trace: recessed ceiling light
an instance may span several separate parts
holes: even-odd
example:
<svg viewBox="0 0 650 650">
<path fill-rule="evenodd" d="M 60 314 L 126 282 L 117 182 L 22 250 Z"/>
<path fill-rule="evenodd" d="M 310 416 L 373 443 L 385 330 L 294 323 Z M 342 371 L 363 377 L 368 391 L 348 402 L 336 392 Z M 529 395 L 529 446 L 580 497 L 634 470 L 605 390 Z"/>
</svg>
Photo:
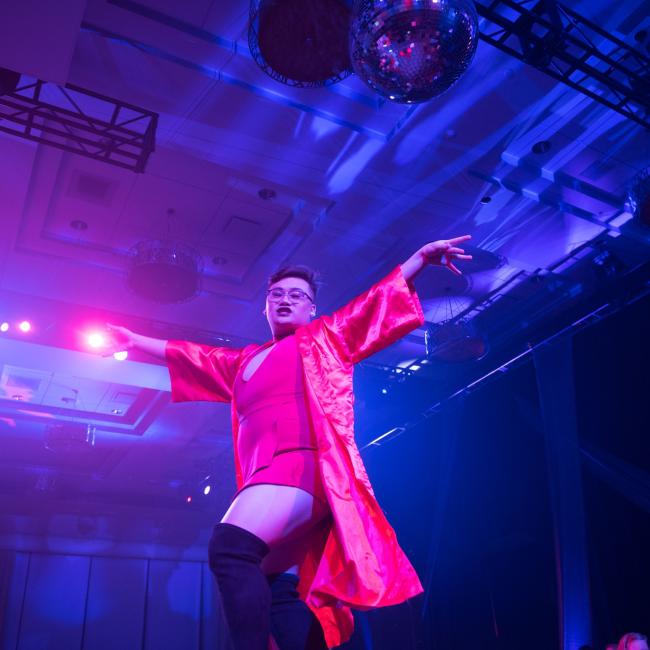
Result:
<svg viewBox="0 0 650 650">
<path fill-rule="evenodd" d="M 225 265 L 228 261 L 226 257 L 220 256 L 214 256 L 212 259 L 213 264 L 218 266 L 221 265 Z"/>
<path fill-rule="evenodd" d="M 545 153 L 549 151 L 551 147 L 551 142 L 548 140 L 543 140 L 535 143 L 532 147 L 532 152 L 536 154 L 541 154 Z"/>
<path fill-rule="evenodd" d="M 76 219 L 78 220 L 73 220 L 70 222 L 70 226 L 74 229 L 76 230 L 83 231 L 88 229 L 88 225 L 85 221 Z"/>
<path fill-rule="evenodd" d="M 276 193 L 275 190 L 268 188 L 261 188 L 258 192 L 258 196 L 264 200 L 268 200 L 272 199 L 276 197 Z"/>
</svg>

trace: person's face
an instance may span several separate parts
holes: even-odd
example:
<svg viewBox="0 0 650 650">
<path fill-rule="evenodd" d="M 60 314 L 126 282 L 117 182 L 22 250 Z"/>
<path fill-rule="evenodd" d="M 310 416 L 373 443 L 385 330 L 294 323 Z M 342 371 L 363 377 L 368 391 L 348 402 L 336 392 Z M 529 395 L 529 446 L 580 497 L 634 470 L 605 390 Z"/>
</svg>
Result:
<svg viewBox="0 0 650 650">
<path fill-rule="evenodd" d="M 629 650 L 649 650 L 647 640 L 633 640 L 628 643 L 627 648 Z"/>
<path fill-rule="evenodd" d="M 281 298 L 277 299 L 267 293 L 265 309 L 265 313 L 274 337 L 277 338 L 294 332 L 298 327 L 308 324 L 315 313 L 316 308 L 312 301 L 314 297 L 308 282 L 301 278 L 287 277 L 279 280 L 269 287 L 269 291 L 281 288 L 284 292 Z M 287 293 L 293 290 L 300 290 L 310 297 L 302 297 L 296 301 Z"/>
</svg>

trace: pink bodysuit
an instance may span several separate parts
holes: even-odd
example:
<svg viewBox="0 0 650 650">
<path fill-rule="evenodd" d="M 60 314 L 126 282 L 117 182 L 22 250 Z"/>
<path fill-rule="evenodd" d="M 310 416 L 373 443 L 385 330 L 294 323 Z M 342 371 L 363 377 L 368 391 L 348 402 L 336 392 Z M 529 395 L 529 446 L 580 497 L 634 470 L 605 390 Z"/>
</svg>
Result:
<svg viewBox="0 0 650 650">
<path fill-rule="evenodd" d="M 243 484 L 237 493 L 251 485 L 260 483 L 292 486 L 304 489 L 327 504 L 318 466 L 317 447 L 306 407 L 302 363 L 293 334 L 278 341 L 248 380 L 243 380 L 243 373 L 250 360 L 265 348 L 259 348 L 242 363 L 234 381 L 233 398 L 239 419 L 238 452 L 243 474 Z"/>
</svg>

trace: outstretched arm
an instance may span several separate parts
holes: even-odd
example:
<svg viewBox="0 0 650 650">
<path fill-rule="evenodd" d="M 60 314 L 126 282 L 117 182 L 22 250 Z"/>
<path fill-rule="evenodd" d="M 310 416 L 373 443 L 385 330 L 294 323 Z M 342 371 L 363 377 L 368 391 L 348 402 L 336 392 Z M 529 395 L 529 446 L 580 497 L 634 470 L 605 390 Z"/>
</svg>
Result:
<svg viewBox="0 0 650 650">
<path fill-rule="evenodd" d="M 461 275 L 461 271 L 454 264 L 454 260 L 471 260 L 473 256 L 465 254 L 465 250 L 459 246 L 464 242 L 472 238 L 470 234 L 446 240 L 439 240 L 426 244 L 417 251 L 405 262 L 401 266 L 401 271 L 409 285 L 412 286 L 413 280 L 422 269 L 428 265 L 434 265 L 445 266 L 451 270 L 455 274 Z"/>
<path fill-rule="evenodd" d="M 316 321 L 320 329 L 327 334 L 333 346 L 339 348 L 348 361 L 355 363 L 386 347 L 425 322 L 422 308 L 413 284 L 413 279 L 427 264 L 445 266 L 455 273 L 460 274 L 454 260 L 471 260 L 472 256 L 457 245 L 470 239 L 470 234 L 446 240 L 439 240 L 424 245 L 406 261 L 385 278 L 329 316 L 324 316 Z"/>
<path fill-rule="evenodd" d="M 103 356 L 108 356 L 116 352 L 132 349 L 137 349 L 166 362 L 170 375 L 172 395 L 172 401 L 206 401 L 229 402 L 232 396 L 232 386 L 243 355 L 244 349 L 220 347 L 184 341 L 159 339 L 138 334 L 125 327 L 107 324 L 113 339 L 105 346 L 102 352 Z"/>
</svg>

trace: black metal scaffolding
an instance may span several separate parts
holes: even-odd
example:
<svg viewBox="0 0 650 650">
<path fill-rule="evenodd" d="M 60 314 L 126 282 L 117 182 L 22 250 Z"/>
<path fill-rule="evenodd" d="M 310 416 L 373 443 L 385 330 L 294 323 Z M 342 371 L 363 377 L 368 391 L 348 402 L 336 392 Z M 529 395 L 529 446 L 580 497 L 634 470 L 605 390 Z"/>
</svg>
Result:
<svg viewBox="0 0 650 650">
<path fill-rule="evenodd" d="M 0 131 L 4 132 L 138 172 L 143 172 L 149 157 L 155 148 L 155 136 L 158 114 L 118 100 L 101 95 L 73 85 L 60 86 L 39 80 L 27 80 L 23 78 L 16 89 L 0 96 Z"/>
<path fill-rule="evenodd" d="M 650 58 L 639 49 L 631 46 L 569 8 L 551 0 L 477 0 L 474 5 L 483 19 L 480 24 L 480 36 L 484 41 L 521 60 L 643 126 L 650 129 Z"/>
</svg>

